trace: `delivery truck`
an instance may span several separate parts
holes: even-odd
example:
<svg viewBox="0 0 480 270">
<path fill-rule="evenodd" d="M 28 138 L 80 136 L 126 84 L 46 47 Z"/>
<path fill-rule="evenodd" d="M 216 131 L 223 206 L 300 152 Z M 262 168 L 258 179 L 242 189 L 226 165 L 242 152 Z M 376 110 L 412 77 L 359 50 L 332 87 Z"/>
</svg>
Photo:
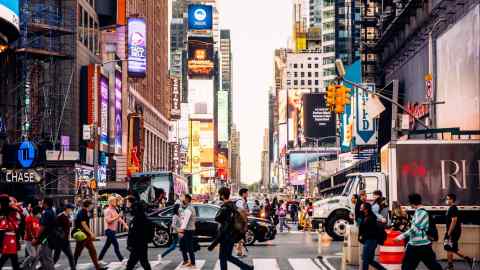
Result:
<svg viewBox="0 0 480 270">
<path fill-rule="evenodd" d="M 382 147 L 380 155 L 381 165 L 381 172 L 354 173 L 347 175 L 347 182 L 343 191 L 340 195 L 314 202 L 314 213 L 312 221 L 313 228 L 325 230 L 334 240 L 342 240 L 348 224 L 353 222 L 352 216 L 353 208 L 351 204 L 351 197 L 364 189 L 367 194 L 367 200 L 373 200 L 373 191 L 381 190 L 387 200 L 391 211 L 392 202 L 397 202 L 411 214 L 412 210 L 408 204 L 408 194 L 417 193 L 422 196 L 425 207 L 432 215 L 437 223 L 444 222 L 443 218 L 447 209 L 445 202 L 446 194 L 453 193 L 457 195 L 457 203 L 464 223 L 480 224 L 480 140 L 407 140 L 391 142 Z"/>
</svg>

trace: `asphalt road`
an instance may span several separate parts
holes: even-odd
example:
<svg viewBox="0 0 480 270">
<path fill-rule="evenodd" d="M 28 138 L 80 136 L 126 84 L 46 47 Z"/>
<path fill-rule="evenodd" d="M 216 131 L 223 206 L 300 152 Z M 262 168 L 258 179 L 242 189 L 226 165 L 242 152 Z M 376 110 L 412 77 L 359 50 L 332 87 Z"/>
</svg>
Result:
<svg viewBox="0 0 480 270">
<path fill-rule="evenodd" d="M 321 237 L 320 246 L 317 233 L 292 232 L 279 233 L 275 240 L 262 243 L 257 243 L 253 246 L 248 248 L 249 252 L 247 257 L 241 259 L 246 262 L 255 266 L 255 269 L 262 270 L 331 270 L 335 269 L 350 270 L 359 269 L 359 266 L 342 266 L 342 242 L 333 242 L 327 237 Z M 178 266 L 182 263 L 180 251 L 175 251 L 161 261 L 158 261 L 158 255 L 162 253 L 164 249 L 151 247 L 149 250 L 149 256 L 152 269 L 157 270 L 166 270 L 183 269 Z M 218 249 L 211 252 L 207 250 L 207 243 L 201 243 L 202 249 L 196 253 L 197 263 L 197 268 L 186 268 L 188 269 L 219 270 L 218 261 Z M 113 246 L 107 253 L 104 260 L 108 265 L 109 270 L 118 270 L 126 268 L 119 263 L 113 251 Z M 94 269 L 86 250 L 84 250 L 77 266 L 77 270 L 89 270 Z M 68 263 L 63 254 L 56 268 L 58 270 L 68 269 Z M 126 249 L 126 238 L 119 238 L 122 253 L 124 257 L 128 257 L 129 253 Z M 457 270 L 465 270 L 470 269 L 465 264 L 458 262 L 455 268 Z M 98 253 L 103 245 L 103 241 L 96 241 L 95 243 Z M 228 269 L 233 270 L 239 269 L 233 266 Z M 11 270 L 9 266 L 2 269 Z M 421 270 L 427 269 L 423 267 L 417 268 Z M 74 247 L 74 243 L 72 243 L 72 250 Z M 321 254 L 321 258 L 316 258 Z"/>
</svg>

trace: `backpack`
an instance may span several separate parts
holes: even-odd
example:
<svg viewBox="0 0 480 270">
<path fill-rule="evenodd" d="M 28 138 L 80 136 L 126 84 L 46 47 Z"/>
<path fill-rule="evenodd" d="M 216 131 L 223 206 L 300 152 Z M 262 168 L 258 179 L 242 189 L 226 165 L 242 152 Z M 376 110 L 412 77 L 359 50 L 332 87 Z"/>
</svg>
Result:
<svg viewBox="0 0 480 270">
<path fill-rule="evenodd" d="M 379 245 L 383 245 L 387 238 L 387 234 L 385 230 L 385 225 L 381 223 L 377 222 L 377 241 Z"/>
<path fill-rule="evenodd" d="M 241 240 L 245 238 L 245 235 L 248 229 L 248 218 L 246 213 L 236 207 L 235 206 L 232 215 L 232 221 L 233 221 L 232 225 L 232 229 L 234 240 L 235 242 L 239 242 Z"/>
<path fill-rule="evenodd" d="M 438 241 L 439 237 L 439 236 L 435 221 L 434 220 L 430 214 L 429 212 L 424 209 L 421 209 L 426 212 L 427 212 L 428 218 L 429 224 L 428 222 L 428 227 L 425 231 L 428 239 L 433 242 L 434 242 Z"/>
</svg>

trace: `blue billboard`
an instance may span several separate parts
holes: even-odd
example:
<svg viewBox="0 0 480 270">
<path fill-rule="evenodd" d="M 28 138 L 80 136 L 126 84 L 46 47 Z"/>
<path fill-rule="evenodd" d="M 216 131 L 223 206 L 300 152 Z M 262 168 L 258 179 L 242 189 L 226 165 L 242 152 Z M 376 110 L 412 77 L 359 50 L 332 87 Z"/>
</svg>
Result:
<svg viewBox="0 0 480 270">
<path fill-rule="evenodd" d="M 354 143 L 353 136 L 354 129 L 354 125 L 353 121 L 354 115 L 352 111 L 352 104 L 346 104 L 344 113 L 340 117 L 340 140 L 341 152 L 349 152 Z M 346 79 L 355 83 L 361 84 L 362 80 L 361 69 L 361 60 L 357 60 L 351 65 L 346 67 L 346 74 L 345 79 Z M 353 94 L 353 86 L 347 83 L 346 82 L 345 86 L 352 89 L 352 96 Z"/>
<path fill-rule="evenodd" d="M 194 4 L 196 5 L 189 5 L 188 10 L 188 20 L 189 30 L 211 30 L 212 28 L 213 23 L 212 6 L 204 5 L 200 5 Z"/>
<path fill-rule="evenodd" d="M 146 27 L 145 18 L 128 18 L 128 74 L 131 76 L 138 76 L 142 77 L 146 75 L 147 60 L 146 43 L 147 45 Z"/>
<path fill-rule="evenodd" d="M 18 31 L 19 27 L 19 1 L 17 0 L 0 0 L 0 21 L 2 19 L 8 23 L 16 27 Z"/>
</svg>

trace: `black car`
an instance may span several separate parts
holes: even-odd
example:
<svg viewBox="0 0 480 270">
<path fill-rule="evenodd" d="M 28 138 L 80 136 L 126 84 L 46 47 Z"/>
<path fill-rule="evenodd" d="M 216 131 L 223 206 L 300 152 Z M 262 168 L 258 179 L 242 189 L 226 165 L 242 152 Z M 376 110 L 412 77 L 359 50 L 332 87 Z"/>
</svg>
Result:
<svg viewBox="0 0 480 270">
<path fill-rule="evenodd" d="M 212 241 L 217 236 L 217 232 L 220 226 L 214 219 L 221 207 L 213 204 L 192 204 L 196 212 L 196 226 L 195 237 L 200 241 L 205 242 Z M 155 234 L 152 241 L 155 247 L 168 247 L 172 240 L 169 228 L 172 220 L 173 210 L 173 205 L 153 212 L 147 215 L 155 227 Z M 276 226 L 267 220 L 248 216 L 248 220 L 249 222 L 246 237 L 246 245 L 253 245 L 257 241 L 262 242 L 274 239 L 276 234 Z"/>
</svg>

